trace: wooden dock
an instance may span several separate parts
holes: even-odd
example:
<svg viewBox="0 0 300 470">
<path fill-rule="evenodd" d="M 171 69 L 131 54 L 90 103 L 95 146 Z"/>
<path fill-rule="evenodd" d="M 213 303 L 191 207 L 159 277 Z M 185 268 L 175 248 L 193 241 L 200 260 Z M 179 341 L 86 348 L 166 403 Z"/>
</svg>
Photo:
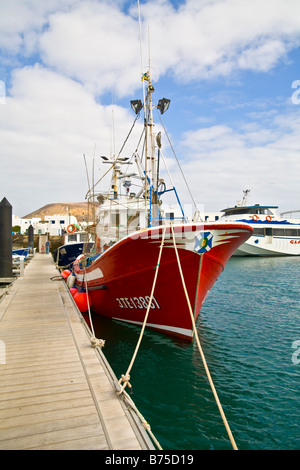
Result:
<svg viewBox="0 0 300 470">
<path fill-rule="evenodd" d="M 54 279 L 58 274 L 51 255 L 37 253 L 25 269 L 24 276 L 18 278 L 0 302 L 0 450 L 44 449 L 71 450 L 153 450 L 154 446 L 136 415 L 116 393 L 113 385 L 115 378 L 101 350 L 91 347 L 89 332 L 70 295 L 64 282 Z"/>
</svg>

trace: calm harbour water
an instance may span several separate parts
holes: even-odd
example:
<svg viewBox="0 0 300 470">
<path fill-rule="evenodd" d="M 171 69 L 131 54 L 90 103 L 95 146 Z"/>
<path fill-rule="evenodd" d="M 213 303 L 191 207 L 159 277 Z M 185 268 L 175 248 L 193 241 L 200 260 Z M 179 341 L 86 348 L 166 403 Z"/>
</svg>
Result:
<svg viewBox="0 0 300 470">
<path fill-rule="evenodd" d="M 300 450 L 300 355 L 295 348 L 295 341 L 300 340 L 300 257 L 294 258 L 232 258 L 207 298 L 197 321 L 199 336 L 217 392 L 238 448 L 242 450 Z M 164 450 L 224 450 L 232 448 L 208 382 L 196 343 L 190 344 L 147 330 L 131 373 L 131 382 L 133 386 L 133 400 L 151 426 L 153 432 Z M 98 317 L 93 319 L 96 336 L 106 340 L 104 352 L 118 378 L 126 372 L 136 345 L 140 329 L 136 327 Z"/>
</svg>

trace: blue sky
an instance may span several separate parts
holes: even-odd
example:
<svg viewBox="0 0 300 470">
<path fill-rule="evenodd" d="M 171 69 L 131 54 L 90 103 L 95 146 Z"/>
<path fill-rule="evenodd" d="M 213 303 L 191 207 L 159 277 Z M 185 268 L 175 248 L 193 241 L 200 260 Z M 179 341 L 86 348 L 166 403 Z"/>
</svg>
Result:
<svg viewBox="0 0 300 470">
<path fill-rule="evenodd" d="M 249 202 L 278 205 L 281 211 L 300 209 L 300 0 L 158 0 L 144 1 L 140 0 L 143 43 L 143 68 L 148 64 L 148 35 L 150 40 L 152 74 L 156 77 L 154 101 L 162 97 L 171 98 L 171 105 L 163 120 L 196 202 L 208 211 L 218 211 L 241 200 L 243 189 L 251 189 Z M 134 119 L 129 103 L 131 99 L 142 98 L 141 79 L 141 61 L 137 1 L 75 0 L 2 0 L 0 4 L 0 91 L 0 153 L 1 163 L 0 178 L 1 198 L 6 197 L 12 205 L 14 215 L 22 216 L 51 202 L 83 202 L 88 187 L 83 157 L 85 153 L 90 170 L 95 151 L 97 176 L 107 168 L 100 165 L 99 155 L 109 155 L 120 148 Z M 190 198 L 166 141 L 163 137 L 163 150 L 183 204 L 190 204 Z M 112 114 L 114 120 L 115 142 L 112 146 Z"/>
</svg>

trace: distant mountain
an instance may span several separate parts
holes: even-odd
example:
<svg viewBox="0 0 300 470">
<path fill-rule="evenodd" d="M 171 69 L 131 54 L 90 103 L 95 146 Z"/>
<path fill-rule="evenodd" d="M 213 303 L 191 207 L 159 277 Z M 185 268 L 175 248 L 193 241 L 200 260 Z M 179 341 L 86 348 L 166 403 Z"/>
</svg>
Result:
<svg viewBox="0 0 300 470">
<path fill-rule="evenodd" d="M 56 203 L 48 204 L 22 217 L 23 219 L 40 218 L 43 220 L 45 216 L 64 215 L 69 213 L 77 218 L 78 222 L 82 222 L 83 220 L 87 220 L 88 216 L 88 202 L 81 202 L 79 203 Z M 90 209 L 90 218 L 91 216 L 91 207 Z"/>
</svg>

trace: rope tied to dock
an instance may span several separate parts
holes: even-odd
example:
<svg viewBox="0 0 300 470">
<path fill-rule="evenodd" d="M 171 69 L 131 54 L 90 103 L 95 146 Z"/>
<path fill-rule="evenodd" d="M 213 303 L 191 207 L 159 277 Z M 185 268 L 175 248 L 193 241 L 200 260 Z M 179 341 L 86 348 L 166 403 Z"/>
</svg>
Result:
<svg viewBox="0 0 300 470">
<path fill-rule="evenodd" d="M 130 393 L 132 393 L 132 385 L 130 383 L 130 374 L 128 373 L 124 374 L 122 374 L 120 379 L 119 382 L 120 386 L 122 381 L 123 382 L 123 386 L 122 384 L 121 389 L 117 394 L 121 394 L 127 386 L 130 388 Z"/>
<path fill-rule="evenodd" d="M 163 230 L 161 243 L 159 252 L 158 259 L 155 269 L 155 273 L 152 287 L 147 308 L 142 327 L 136 347 L 132 358 L 128 368 L 126 374 L 122 375 L 119 381 L 121 388 L 117 393 L 119 395 L 124 392 L 124 390 L 129 383 L 127 377 L 131 378 L 129 374 L 131 370 L 137 355 L 138 349 L 139 349 L 144 332 L 149 313 L 151 304 L 153 299 L 154 292 L 156 284 L 159 267 L 164 243 L 166 230 L 166 225 Z M 122 380 L 124 376 L 125 380 Z M 130 386 L 132 390 L 132 386 L 130 385 Z M 121 384 L 123 382 L 122 386 Z"/>
<path fill-rule="evenodd" d="M 129 395 L 128 395 L 126 391 L 124 390 L 122 395 L 124 399 L 125 400 L 126 400 L 128 405 L 137 415 L 140 420 L 141 423 L 144 428 L 148 433 L 158 449 L 163 450 L 160 444 L 153 433 L 152 432 L 150 424 L 149 424 L 141 413 L 136 406 Z"/>
<path fill-rule="evenodd" d="M 194 332 L 195 338 L 202 360 L 207 376 L 209 382 L 214 396 L 222 418 L 224 424 L 229 437 L 231 443 L 234 450 L 238 450 L 234 439 L 219 399 L 214 385 L 211 377 L 204 353 L 201 346 L 198 334 L 196 327 L 193 313 L 187 291 L 183 274 L 180 261 L 176 244 L 175 236 L 173 226 L 171 225 L 172 236 L 173 240 L 174 248 L 176 254 L 177 262 L 181 278 L 184 291 L 187 301 L 188 307 L 190 314 Z"/>
<path fill-rule="evenodd" d="M 89 317 L 90 327 L 91 325 L 92 336 L 90 339 L 91 344 L 93 348 L 97 348 L 98 347 L 102 349 L 105 345 L 105 340 L 96 338 L 93 325 L 91 313 L 89 298 L 88 293 L 88 287 L 86 277 L 86 269 L 84 266 L 84 276 L 85 286 L 87 297 L 87 301 Z"/>
<path fill-rule="evenodd" d="M 96 348 L 98 347 L 102 349 L 105 345 L 105 340 L 96 338 L 97 337 L 92 337 L 90 340 L 92 347 Z"/>
</svg>

